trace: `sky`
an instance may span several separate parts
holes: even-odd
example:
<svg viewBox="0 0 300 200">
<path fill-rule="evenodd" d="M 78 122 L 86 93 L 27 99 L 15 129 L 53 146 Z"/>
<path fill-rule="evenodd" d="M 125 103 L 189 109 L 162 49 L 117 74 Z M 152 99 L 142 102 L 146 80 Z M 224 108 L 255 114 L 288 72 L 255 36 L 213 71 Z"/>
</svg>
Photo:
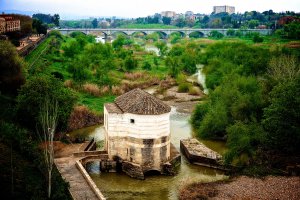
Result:
<svg viewBox="0 0 300 200">
<path fill-rule="evenodd" d="M 237 12 L 244 13 L 242 12 L 255 10 L 261 12 L 271 9 L 276 12 L 287 11 L 287 10 L 291 11 L 300 12 L 300 0 L 0 0 L 0 10 L 13 10 L 30 11 L 53 14 L 58 13 L 63 19 L 71 16 L 89 16 L 93 17 L 102 16 L 115 16 L 129 18 L 143 17 L 167 10 L 174 11 L 178 13 L 183 13 L 186 11 L 192 11 L 195 13 L 211 14 L 214 5 L 226 5 L 235 6 Z"/>
</svg>

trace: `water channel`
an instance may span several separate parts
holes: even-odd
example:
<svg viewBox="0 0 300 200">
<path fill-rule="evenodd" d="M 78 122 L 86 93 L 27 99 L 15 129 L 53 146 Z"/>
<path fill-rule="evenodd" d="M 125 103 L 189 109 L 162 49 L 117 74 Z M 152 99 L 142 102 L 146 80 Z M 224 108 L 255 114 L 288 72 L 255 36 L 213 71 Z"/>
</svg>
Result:
<svg viewBox="0 0 300 200">
<path fill-rule="evenodd" d="M 121 173 L 103 173 L 99 172 L 99 163 L 95 162 L 88 165 L 87 170 L 91 177 L 107 199 L 128 199 L 132 200 L 136 199 L 143 200 L 177 199 L 179 188 L 187 183 L 198 182 L 205 182 L 225 179 L 226 177 L 221 171 L 191 164 L 182 155 L 181 164 L 178 174 L 175 176 L 170 176 L 156 175 L 146 176 L 146 180 L 138 180 L 131 178 L 125 174 Z M 171 141 L 176 147 L 179 150 L 180 139 L 192 137 L 192 130 L 189 122 L 190 115 L 188 114 L 178 113 L 173 106 L 171 113 L 170 122 L 171 120 Z M 85 134 L 90 137 L 95 137 L 96 141 L 104 140 L 104 130 L 101 125 L 87 128 L 78 130 L 72 134 Z M 226 149 L 224 143 L 213 141 L 201 141 L 210 148 L 220 153 L 224 153 Z"/>
</svg>

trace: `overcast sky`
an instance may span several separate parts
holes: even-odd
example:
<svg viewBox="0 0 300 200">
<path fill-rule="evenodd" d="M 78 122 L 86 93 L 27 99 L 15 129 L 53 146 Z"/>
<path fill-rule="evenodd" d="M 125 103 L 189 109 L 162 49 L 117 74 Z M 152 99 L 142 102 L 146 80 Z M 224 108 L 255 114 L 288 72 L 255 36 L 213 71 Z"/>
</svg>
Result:
<svg viewBox="0 0 300 200">
<path fill-rule="evenodd" d="M 0 10 L 11 10 L 34 11 L 53 14 L 58 13 L 62 16 L 72 16 L 76 15 L 81 16 L 108 16 L 131 17 L 135 17 L 153 15 L 154 13 L 158 13 L 165 10 L 170 10 L 179 13 L 183 13 L 189 9 L 195 13 L 200 13 L 211 14 L 214 5 L 226 5 L 235 6 L 236 12 L 240 12 L 256 10 L 260 12 L 271 9 L 276 12 L 285 11 L 289 10 L 290 11 L 300 12 L 300 0 L 0 0 Z"/>
</svg>

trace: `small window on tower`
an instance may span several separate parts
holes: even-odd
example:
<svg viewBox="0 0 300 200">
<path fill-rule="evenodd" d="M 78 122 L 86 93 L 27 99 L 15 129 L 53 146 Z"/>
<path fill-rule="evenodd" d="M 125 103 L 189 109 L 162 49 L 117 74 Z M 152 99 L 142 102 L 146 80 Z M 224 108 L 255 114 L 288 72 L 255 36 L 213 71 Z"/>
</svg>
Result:
<svg viewBox="0 0 300 200">
<path fill-rule="evenodd" d="M 134 119 L 130 119 L 130 123 L 133 123 L 134 125 L 135 121 Z"/>
</svg>

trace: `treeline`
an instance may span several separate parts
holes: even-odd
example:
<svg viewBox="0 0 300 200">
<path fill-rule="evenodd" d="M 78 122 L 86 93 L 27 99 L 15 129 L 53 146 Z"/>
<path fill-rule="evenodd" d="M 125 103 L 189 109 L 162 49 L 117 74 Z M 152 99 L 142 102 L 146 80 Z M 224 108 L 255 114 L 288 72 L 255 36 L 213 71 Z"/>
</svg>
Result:
<svg viewBox="0 0 300 200">
<path fill-rule="evenodd" d="M 258 170 L 250 173 L 269 173 L 267 167 L 284 167 L 289 164 L 294 164 L 299 161 L 300 129 L 299 119 L 300 107 L 300 92 L 299 88 L 300 80 L 299 55 L 295 55 L 288 49 L 266 49 L 241 43 L 225 42 L 213 44 L 209 46 L 201 57 L 201 62 L 205 64 L 206 82 L 207 86 L 210 90 L 208 100 L 198 105 L 192 116 L 191 121 L 196 133 L 198 137 L 209 139 L 221 139 L 225 140 L 228 148 L 225 158 L 226 163 L 251 168 L 264 168 L 263 172 Z"/>
<path fill-rule="evenodd" d="M 47 199 L 47 186 L 48 182 L 45 158 L 43 157 L 40 136 L 38 133 L 41 127 L 40 115 L 41 113 L 41 106 L 48 98 L 57 99 L 59 110 L 58 116 L 59 120 L 58 124 L 57 131 L 65 130 L 68 118 L 75 102 L 75 96 L 73 92 L 64 87 L 63 83 L 53 76 L 38 74 L 35 76 L 28 76 L 27 65 L 23 59 L 19 57 L 14 46 L 7 41 L 0 41 L 0 103 L 1 108 L 0 121 L 0 146 L 4 149 L 0 160 L 2 173 L 1 176 L 1 189 L 4 199 Z M 64 182 L 56 168 L 52 175 L 52 194 L 50 199 L 71 199 L 68 190 L 68 184 Z"/>
</svg>

